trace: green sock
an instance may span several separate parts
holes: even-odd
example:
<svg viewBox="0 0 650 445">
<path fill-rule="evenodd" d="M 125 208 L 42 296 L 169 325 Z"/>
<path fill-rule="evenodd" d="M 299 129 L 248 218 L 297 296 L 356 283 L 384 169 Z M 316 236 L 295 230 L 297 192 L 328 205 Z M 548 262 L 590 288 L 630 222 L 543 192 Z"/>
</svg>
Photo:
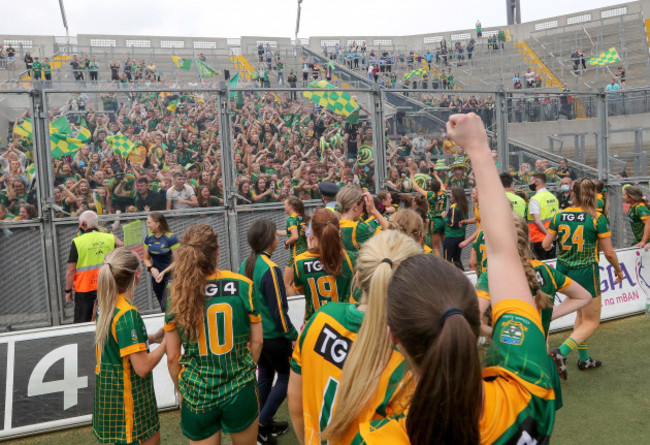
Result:
<svg viewBox="0 0 650 445">
<path fill-rule="evenodd" d="M 576 349 L 578 349 L 578 345 L 576 341 L 569 337 L 564 342 L 560 347 L 560 353 L 565 357 L 567 357 L 569 353 L 575 350 Z"/>
<path fill-rule="evenodd" d="M 590 360 L 589 359 L 588 346 L 586 342 L 582 343 L 578 346 L 579 360 L 584 361 Z"/>
</svg>

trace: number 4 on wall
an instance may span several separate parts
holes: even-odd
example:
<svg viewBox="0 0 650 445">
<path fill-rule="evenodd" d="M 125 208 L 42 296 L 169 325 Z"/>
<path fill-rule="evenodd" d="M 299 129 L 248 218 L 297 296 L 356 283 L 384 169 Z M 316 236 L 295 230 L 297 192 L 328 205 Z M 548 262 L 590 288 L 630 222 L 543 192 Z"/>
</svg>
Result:
<svg viewBox="0 0 650 445">
<path fill-rule="evenodd" d="M 59 392 L 63 392 L 64 396 L 64 410 L 74 407 L 78 404 L 78 390 L 88 387 L 88 376 L 78 376 L 78 361 L 77 344 L 70 344 L 58 348 L 50 352 L 41 359 L 34 368 L 29 380 L 28 387 L 28 396 L 32 397 L 50 394 Z M 58 360 L 63 360 L 63 379 L 54 381 L 45 382 L 44 379 L 47 372 Z"/>
</svg>

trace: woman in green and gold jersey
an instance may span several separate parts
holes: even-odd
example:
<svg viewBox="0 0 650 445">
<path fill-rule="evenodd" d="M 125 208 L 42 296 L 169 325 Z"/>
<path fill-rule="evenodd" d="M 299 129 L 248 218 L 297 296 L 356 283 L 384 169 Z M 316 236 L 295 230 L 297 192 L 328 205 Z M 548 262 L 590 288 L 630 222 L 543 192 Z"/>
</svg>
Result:
<svg viewBox="0 0 650 445">
<path fill-rule="evenodd" d="M 165 336 L 167 344 L 168 370 L 181 399 L 181 425 L 183 433 L 192 443 L 220 444 L 221 431 L 229 433 L 234 444 L 256 444 L 259 410 L 255 370 L 262 346 L 262 326 L 254 295 L 252 282 L 244 276 L 218 268 L 219 246 L 217 235 L 208 224 L 190 226 L 182 236 L 181 246 L 174 251 L 175 276 L 165 321 Z"/>
<path fill-rule="evenodd" d="M 144 323 L 137 308 L 133 304 L 134 291 L 141 278 L 140 260 L 132 250 L 122 247 L 107 253 L 99 272 L 97 297 L 99 313 L 96 322 L 96 379 L 92 431 L 101 443 L 156 445 L 160 443 L 160 426 L 151 372 L 165 354 L 164 343 L 150 353 L 148 344 L 156 341 L 153 335 L 148 337 Z"/>
</svg>

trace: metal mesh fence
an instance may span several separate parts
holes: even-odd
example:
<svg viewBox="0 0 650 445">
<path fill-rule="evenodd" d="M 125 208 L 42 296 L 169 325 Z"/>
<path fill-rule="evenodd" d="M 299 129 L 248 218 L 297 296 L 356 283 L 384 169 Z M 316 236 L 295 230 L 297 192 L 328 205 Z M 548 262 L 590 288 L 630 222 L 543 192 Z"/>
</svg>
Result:
<svg viewBox="0 0 650 445">
<path fill-rule="evenodd" d="M 220 254 L 219 269 L 230 269 L 230 250 L 227 242 L 228 236 L 225 220 L 224 212 L 208 214 L 176 215 L 172 214 L 167 216 L 167 220 L 173 233 L 180 238 L 187 227 L 191 225 L 204 223 L 209 225 L 219 234 L 220 244 Z M 76 223 L 70 222 L 68 223 L 57 223 L 56 227 L 57 241 L 57 253 L 59 277 L 64 281 L 72 239 L 78 235 L 79 229 Z M 135 292 L 134 303 L 141 313 L 154 313 L 160 311 L 160 307 L 153 293 L 150 281 L 150 275 L 145 273 Z M 63 322 L 72 322 L 73 306 L 66 303 L 62 295 L 58 295 L 63 309 L 62 318 Z M 105 220 L 105 226 L 110 227 L 117 238 L 124 239 L 123 225 L 112 227 L 112 220 Z M 146 218 L 136 219 L 142 223 L 143 236 L 146 232 Z M 122 219 L 122 224 L 134 221 Z"/>
<path fill-rule="evenodd" d="M 46 282 L 47 278 L 42 255 L 42 247 L 43 233 L 37 225 L 13 224 L 5 224 L 0 230 L 0 252 L 2 252 L 2 266 L 0 276 L 0 330 L 10 330 L 41 325 L 50 325 L 50 315 L 46 289 Z"/>
</svg>

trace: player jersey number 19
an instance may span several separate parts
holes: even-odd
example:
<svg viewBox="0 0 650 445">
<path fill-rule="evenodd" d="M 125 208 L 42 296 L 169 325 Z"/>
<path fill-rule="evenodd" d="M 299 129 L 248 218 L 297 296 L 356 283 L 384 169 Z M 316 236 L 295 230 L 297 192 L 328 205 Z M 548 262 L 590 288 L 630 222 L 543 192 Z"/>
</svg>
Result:
<svg viewBox="0 0 650 445">
<path fill-rule="evenodd" d="M 217 303 L 209 306 L 206 312 L 205 320 L 201 327 L 201 331 L 198 340 L 199 352 L 203 356 L 208 355 L 207 344 L 212 354 L 217 355 L 222 355 L 232 351 L 233 344 L 232 307 L 226 303 Z"/>
<path fill-rule="evenodd" d="M 331 276 L 327 275 L 316 278 L 309 278 L 308 281 L 315 309 L 318 308 L 323 304 L 334 301 L 338 301 L 337 297 L 338 295 L 336 280 Z"/>
</svg>

